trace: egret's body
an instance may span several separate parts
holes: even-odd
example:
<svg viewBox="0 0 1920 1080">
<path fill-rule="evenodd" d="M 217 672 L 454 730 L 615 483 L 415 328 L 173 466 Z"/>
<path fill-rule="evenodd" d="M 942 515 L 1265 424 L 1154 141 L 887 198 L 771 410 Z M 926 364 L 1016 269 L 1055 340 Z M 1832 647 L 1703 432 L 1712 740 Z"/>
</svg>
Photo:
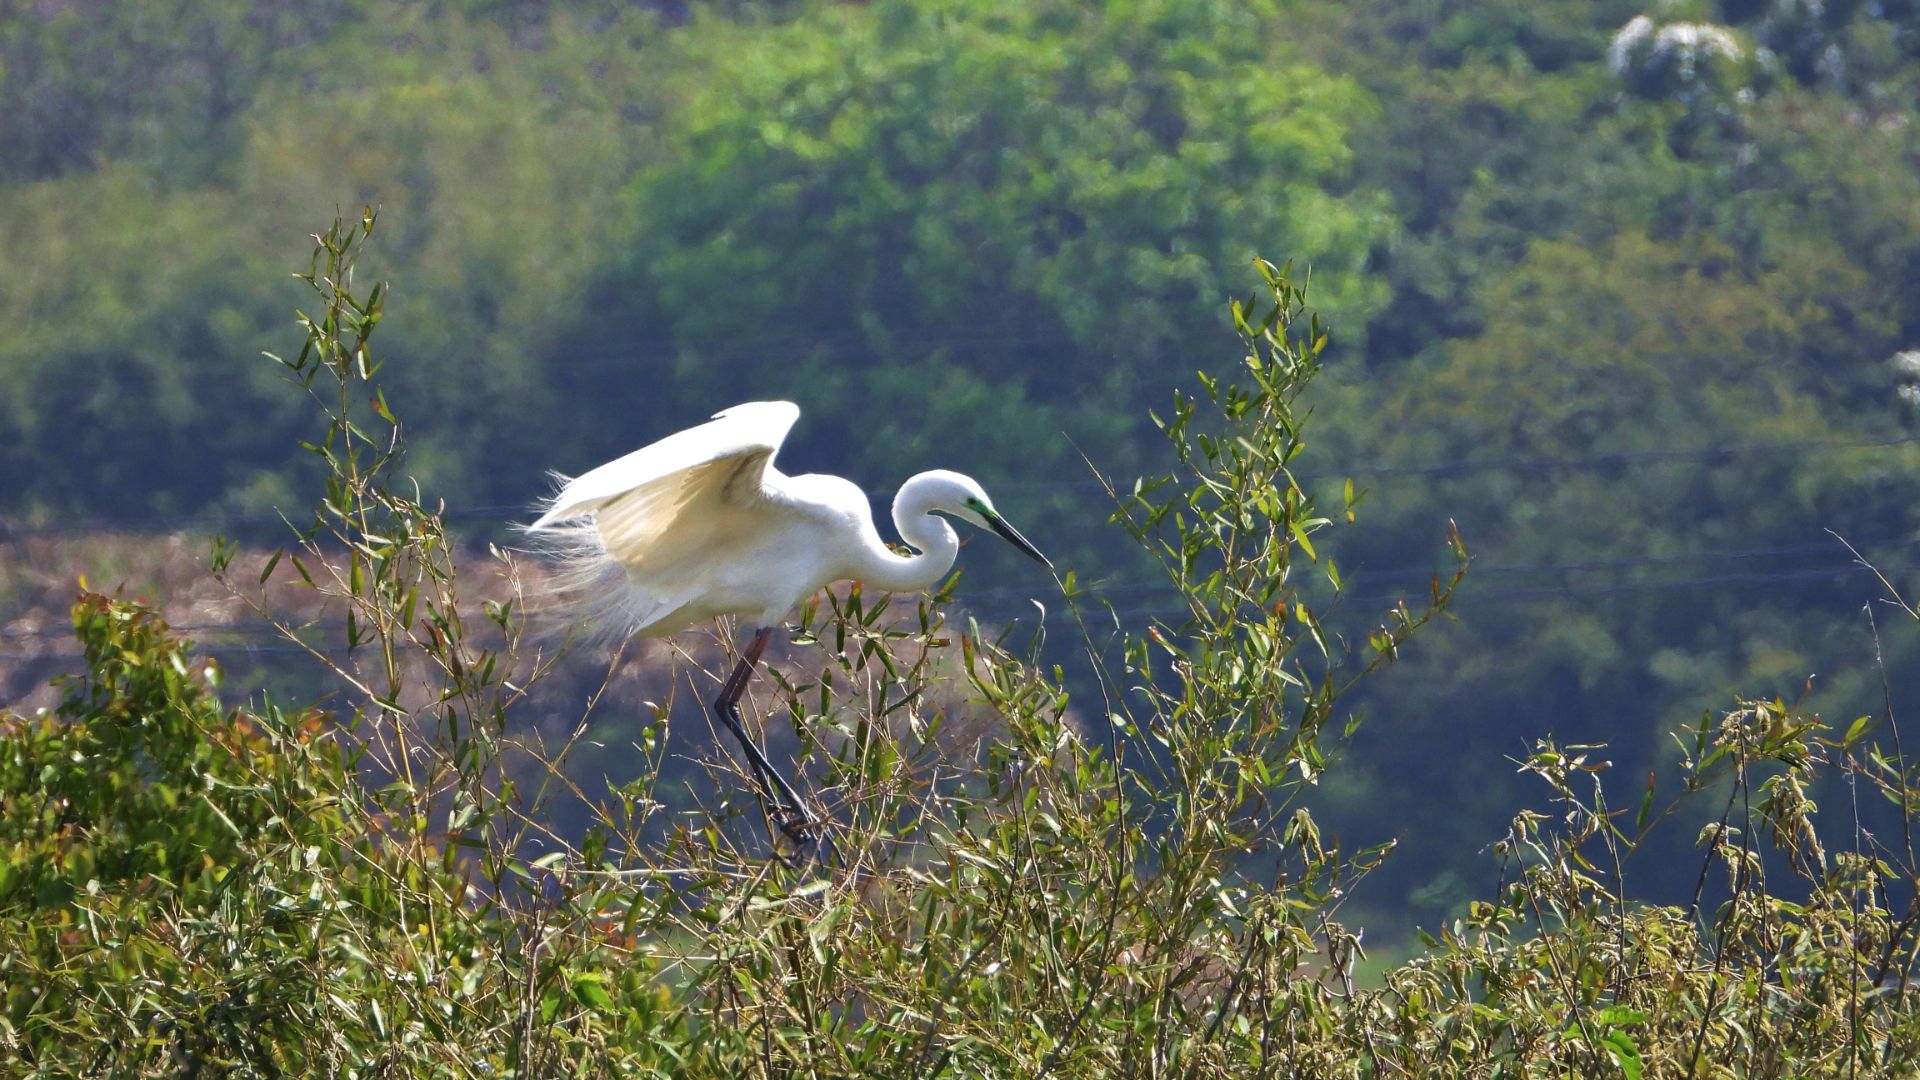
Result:
<svg viewBox="0 0 1920 1080">
<path fill-rule="evenodd" d="M 874 525 L 864 491 L 844 478 L 818 474 L 787 476 L 771 463 L 800 411 L 787 402 L 755 402 L 724 410 L 706 424 L 682 431 L 566 482 L 527 530 L 554 536 L 563 590 L 582 598 L 602 631 L 645 636 L 668 635 L 722 615 L 737 615 L 762 629 L 749 643 L 714 708 L 739 738 L 763 784 L 775 786 L 784 811 L 812 822 L 789 785 L 775 773 L 738 724 L 737 701 L 771 631 L 795 606 L 829 583 L 855 579 L 874 589 L 907 592 L 927 590 L 949 572 L 960 548 L 954 529 L 936 510 L 994 530 L 1042 563 L 1046 559 L 998 516 L 978 483 L 956 472 L 920 472 L 901 486 L 892 509 L 898 533 L 918 554 L 900 555 L 887 548 Z"/>
</svg>

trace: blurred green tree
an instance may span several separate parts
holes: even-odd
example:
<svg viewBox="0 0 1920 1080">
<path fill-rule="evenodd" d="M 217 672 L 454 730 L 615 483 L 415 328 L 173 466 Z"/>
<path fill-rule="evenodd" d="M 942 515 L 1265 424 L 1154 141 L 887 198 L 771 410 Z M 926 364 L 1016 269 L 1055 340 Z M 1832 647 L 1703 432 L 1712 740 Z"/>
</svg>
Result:
<svg viewBox="0 0 1920 1080">
<path fill-rule="evenodd" d="M 1329 76 L 1286 48 L 1286 17 L 1279 5 L 1147 0 L 1102 6 L 890 0 L 870 6 L 817 5 L 773 26 L 701 18 L 672 38 L 685 83 L 698 89 L 660 131 L 659 163 L 642 171 L 626 192 L 628 256 L 611 271 L 581 333 L 563 340 L 558 356 L 591 355 L 590 375 L 615 388 L 609 408 L 685 419 L 737 398 L 790 396 L 809 408 L 800 451 L 878 482 L 938 459 L 939 445 L 964 445 L 983 474 L 1071 479 L 1081 473 L 1060 429 L 1120 469 L 1140 441 L 1133 429 L 1140 404 L 1159 401 L 1217 319 L 1231 270 L 1260 250 L 1311 265 L 1315 299 L 1356 334 L 1385 298 L 1381 284 L 1362 271 L 1392 226 L 1380 196 L 1353 185 L 1346 132 L 1375 106 L 1353 82 Z M 607 417 L 600 455 L 632 442 L 632 424 Z"/>
</svg>

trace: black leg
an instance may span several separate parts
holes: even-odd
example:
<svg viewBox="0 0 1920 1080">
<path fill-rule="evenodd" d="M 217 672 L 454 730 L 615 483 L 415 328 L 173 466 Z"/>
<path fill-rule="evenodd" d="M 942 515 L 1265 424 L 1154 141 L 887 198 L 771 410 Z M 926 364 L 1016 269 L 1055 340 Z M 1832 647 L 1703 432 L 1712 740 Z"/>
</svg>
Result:
<svg viewBox="0 0 1920 1080">
<path fill-rule="evenodd" d="M 790 783 L 781 775 L 749 736 L 743 724 L 738 704 L 772 633 L 772 628 L 763 628 L 747 645 L 712 706 L 715 713 L 739 742 L 762 794 L 774 805 L 776 823 L 794 842 L 803 843 L 814 838 L 817 824 Z"/>
</svg>

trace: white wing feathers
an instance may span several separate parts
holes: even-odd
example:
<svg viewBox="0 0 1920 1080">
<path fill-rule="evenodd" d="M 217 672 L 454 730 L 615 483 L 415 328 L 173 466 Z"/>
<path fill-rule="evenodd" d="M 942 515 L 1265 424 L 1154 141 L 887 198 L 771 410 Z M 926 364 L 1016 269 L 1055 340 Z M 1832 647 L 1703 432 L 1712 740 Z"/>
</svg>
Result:
<svg viewBox="0 0 1920 1080">
<path fill-rule="evenodd" d="M 712 585 L 710 569 L 731 547 L 756 538 L 773 458 L 798 415 L 798 407 L 786 402 L 755 402 L 728 408 L 706 424 L 679 432 L 566 482 L 526 531 L 540 534 L 555 569 L 544 588 L 602 636 L 673 631 Z"/>
<path fill-rule="evenodd" d="M 536 531 L 620 503 L 620 517 L 645 529 L 645 521 L 664 514 L 663 525 L 717 480 L 729 488 L 728 495 L 745 495 L 758 487 L 767 466 L 799 415 L 798 407 L 789 402 L 754 402 L 736 406 L 716 414 L 708 423 L 678 432 L 570 480 L 552 499 L 527 531 Z M 603 519 L 599 522 L 604 532 L 610 523 Z"/>
</svg>

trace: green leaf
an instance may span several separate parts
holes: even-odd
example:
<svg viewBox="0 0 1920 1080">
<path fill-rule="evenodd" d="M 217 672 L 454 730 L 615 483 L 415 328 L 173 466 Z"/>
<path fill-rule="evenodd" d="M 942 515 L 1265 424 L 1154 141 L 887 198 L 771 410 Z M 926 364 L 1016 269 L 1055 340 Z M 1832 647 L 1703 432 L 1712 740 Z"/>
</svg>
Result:
<svg viewBox="0 0 1920 1080">
<path fill-rule="evenodd" d="M 1601 1041 L 1614 1061 L 1629 1080 L 1640 1080 L 1644 1066 L 1637 1046 L 1629 1035 L 1623 1031 L 1613 1030 L 1602 1037 Z"/>
<path fill-rule="evenodd" d="M 1600 1010 L 1592 1016 L 1593 1023 L 1606 1026 L 1630 1026 L 1645 1023 L 1653 1018 L 1651 1013 L 1616 1004 Z"/>
<path fill-rule="evenodd" d="M 1295 521 L 1289 524 L 1290 531 L 1295 540 L 1310 559 L 1317 560 L 1317 555 L 1310 541 L 1306 530 L 1301 522 Z"/>
<path fill-rule="evenodd" d="M 1842 746 L 1851 747 L 1874 725 L 1875 717 L 1868 715 L 1863 715 L 1851 723 L 1842 739 Z"/>
<path fill-rule="evenodd" d="M 831 888 L 834 883 L 832 879 L 822 878 L 799 887 L 790 894 L 792 898 L 802 898 L 824 892 Z"/>
<path fill-rule="evenodd" d="M 601 972 L 573 972 L 570 985 L 573 995 L 580 1004 L 596 1010 L 609 1011 L 615 1007 L 615 1001 L 604 985 L 605 977 Z"/>
</svg>

